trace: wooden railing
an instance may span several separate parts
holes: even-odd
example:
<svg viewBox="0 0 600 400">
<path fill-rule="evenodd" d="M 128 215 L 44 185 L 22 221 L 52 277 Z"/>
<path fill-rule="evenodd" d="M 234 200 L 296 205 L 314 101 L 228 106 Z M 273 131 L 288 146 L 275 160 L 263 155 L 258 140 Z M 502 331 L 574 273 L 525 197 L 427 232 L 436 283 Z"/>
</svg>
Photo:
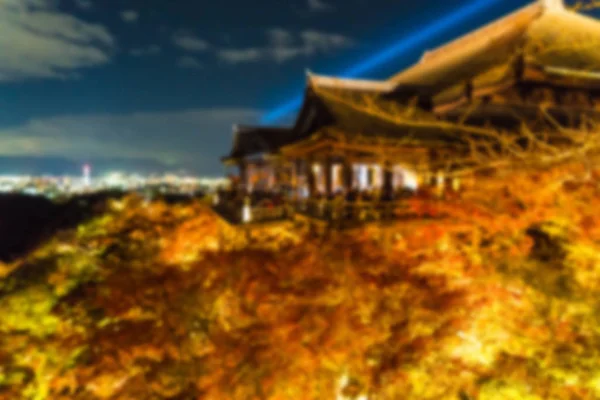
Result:
<svg viewBox="0 0 600 400">
<path fill-rule="evenodd" d="M 362 222 L 391 220 L 400 218 L 408 213 L 408 204 L 404 201 L 361 201 L 357 202 L 337 201 L 313 200 L 309 200 L 301 202 L 297 202 L 295 206 L 296 210 L 301 213 L 312 217 L 330 221 L 351 221 Z"/>
<path fill-rule="evenodd" d="M 330 200 L 308 199 L 299 201 L 287 201 L 282 204 L 272 204 L 267 201 L 262 201 L 252 204 L 248 201 L 243 203 L 239 201 L 223 201 L 219 204 L 213 205 L 216 211 L 230 221 L 234 223 L 261 223 L 289 219 L 297 213 L 325 221 L 345 223 L 344 222 L 355 223 L 396 220 L 409 215 L 408 204 L 405 200 L 385 201 L 347 201 L 342 199 Z"/>
<path fill-rule="evenodd" d="M 278 206 L 259 206 L 251 207 L 251 222 L 264 222 L 280 220 L 291 218 L 293 214 L 293 210 L 291 209 L 289 205 L 282 205 Z"/>
</svg>

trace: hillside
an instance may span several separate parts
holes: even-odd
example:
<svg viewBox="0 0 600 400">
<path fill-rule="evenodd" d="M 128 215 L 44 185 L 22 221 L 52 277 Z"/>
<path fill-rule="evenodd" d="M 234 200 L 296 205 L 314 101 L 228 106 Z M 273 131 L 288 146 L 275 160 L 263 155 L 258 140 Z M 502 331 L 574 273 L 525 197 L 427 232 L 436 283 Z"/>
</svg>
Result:
<svg viewBox="0 0 600 400">
<path fill-rule="evenodd" d="M 25 256 L 0 268 L 0 398 L 45 400 L 148 399 L 166 400 L 219 399 L 600 399 L 599 345 L 600 253 L 600 175 L 573 164 L 545 172 L 509 173 L 482 179 L 474 189 L 442 203 L 415 198 L 410 205 L 416 212 L 447 215 L 443 220 L 412 221 L 384 230 L 374 227 L 317 237 L 301 226 L 274 226 L 247 235 L 243 230 L 224 225 L 203 204 L 173 205 L 157 202 L 147 204 L 135 197 L 114 202 L 97 217 L 56 235 Z"/>
</svg>

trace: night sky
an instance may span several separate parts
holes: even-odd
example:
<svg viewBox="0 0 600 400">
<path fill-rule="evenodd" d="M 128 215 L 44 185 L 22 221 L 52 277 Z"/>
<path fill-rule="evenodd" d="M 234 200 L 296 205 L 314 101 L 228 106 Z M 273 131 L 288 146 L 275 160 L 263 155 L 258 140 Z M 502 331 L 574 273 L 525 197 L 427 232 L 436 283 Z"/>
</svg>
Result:
<svg viewBox="0 0 600 400">
<path fill-rule="evenodd" d="M 218 159 L 229 150 L 232 123 L 256 123 L 267 113 L 301 93 L 307 68 L 320 74 L 338 74 L 469 3 L 462 1 L 434 0 L 257 0 L 0 0 L 0 156 L 62 157 L 83 162 L 104 159 L 129 160 L 129 167 L 156 162 L 172 167 L 184 167 L 197 174 L 218 175 L 224 173 Z M 424 50 L 434 47 L 527 4 L 521 0 L 489 1 L 485 9 L 379 67 L 362 74 L 366 78 L 386 78 L 416 61 Z"/>
</svg>

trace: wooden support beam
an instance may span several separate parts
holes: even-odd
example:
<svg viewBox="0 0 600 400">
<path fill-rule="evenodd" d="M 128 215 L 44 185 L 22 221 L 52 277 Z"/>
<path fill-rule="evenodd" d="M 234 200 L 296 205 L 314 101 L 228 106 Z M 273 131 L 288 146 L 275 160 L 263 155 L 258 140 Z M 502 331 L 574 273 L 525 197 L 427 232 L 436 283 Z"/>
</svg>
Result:
<svg viewBox="0 0 600 400">
<path fill-rule="evenodd" d="M 392 162 L 386 161 L 383 166 L 383 182 L 382 193 L 384 199 L 392 199 L 394 191 L 394 172 Z"/>
<path fill-rule="evenodd" d="M 354 179 L 354 171 L 352 163 L 347 159 L 345 159 L 343 165 L 343 169 L 344 183 L 343 181 L 345 191 L 348 192 L 352 190 Z"/>
<path fill-rule="evenodd" d="M 296 160 L 292 160 L 291 165 L 291 173 L 290 186 L 295 193 L 298 189 L 299 185 L 299 179 L 301 174 L 300 167 L 300 160 L 294 159 Z"/>
<path fill-rule="evenodd" d="M 314 171 L 314 161 L 311 156 L 307 161 L 306 170 L 307 181 L 309 194 L 310 197 L 314 197 L 316 194 L 316 179 Z"/>
<path fill-rule="evenodd" d="M 238 164 L 240 179 L 241 190 L 245 191 L 249 191 L 249 182 L 248 165 L 246 161 L 244 160 L 240 160 Z"/>
</svg>

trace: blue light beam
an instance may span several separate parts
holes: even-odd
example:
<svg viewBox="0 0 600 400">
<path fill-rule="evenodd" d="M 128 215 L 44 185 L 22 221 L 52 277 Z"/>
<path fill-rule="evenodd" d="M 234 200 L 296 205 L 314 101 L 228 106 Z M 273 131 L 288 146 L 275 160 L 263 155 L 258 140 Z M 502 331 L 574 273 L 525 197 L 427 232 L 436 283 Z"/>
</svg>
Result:
<svg viewBox="0 0 600 400">
<path fill-rule="evenodd" d="M 365 60 L 343 71 L 340 75 L 345 78 L 355 78 L 380 66 L 400 55 L 416 47 L 430 39 L 457 25 L 462 22 L 501 1 L 502 0 L 479 0 L 464 6 L 419 30 L 411 36 L 402 39 Z M 303 100 L 303 96 L 298 96 L 267 113 L 262 117 L 261 122 L 265 124 L 271 124 L 290 114 L 301 106 Z"/>
</svg>

